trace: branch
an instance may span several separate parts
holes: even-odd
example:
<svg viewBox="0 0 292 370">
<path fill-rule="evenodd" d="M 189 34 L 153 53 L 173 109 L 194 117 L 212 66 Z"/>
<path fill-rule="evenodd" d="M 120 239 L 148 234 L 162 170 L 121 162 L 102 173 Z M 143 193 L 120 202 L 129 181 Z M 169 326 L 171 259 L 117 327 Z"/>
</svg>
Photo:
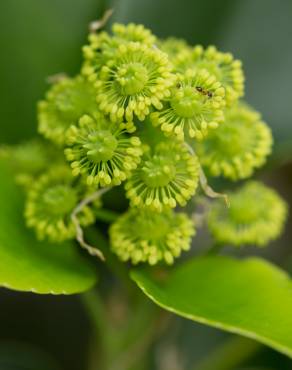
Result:
<svg viewBox="0 0 292 370">
<path fill-rule="evenodd" d="M 71 219 L 75 226 L 76 230 L 76 239 L 81 247 L 87 251 L 92 256 L 100 258 L 103 261 L 105 261 L 105 258 L 101 250 L 88 244 L 84 239 L 84 233 L 78 219 L 78 214 L 82 211 L 84 207 L 93 202 L 100 197 L 105 193 L 111 189 L 112 188 L 104 188 L 93 193 L 86 198 L 81 201 L 73 211 L 71 215 Z"/>
<path fill-rule="evenodd" d="M 101 18 L 90 23 L 89 26 L 89 31 L 93 33 L 99 30 L 105 26 L 111 16 L 113 12 L 113 9 L 110 9 L 106 10 Z"/>
<path fill-rule="evenodd" d="M 208 184 L 207 179 L 203 170 L 201 166 L 200 167 L 199 174 L 199 178 L 201 187 L 206 195 L 211 198 L 223 198 L 228 208 L 230 205 L 230 203 L 227 194 L 221 193 L 219 193 L 213 190 Z M 191 146 L 187 143 L 185 143 L 186 146 L 189 151 L 192 155 L 196 155 L 196 154 Z"/>
<path fill-rule="evenodd" d="M 200 184 L 204 192 L 208 197 L 213 198 L 223 198 L 228 208 L 230 207 L 230 204 L 229 199 L 227 194 L 215 192 L 208 184 L 207 179 L 203 170 L 201 166 L 200 168 L 200 175 L 199 173 Z"/>
</svg>

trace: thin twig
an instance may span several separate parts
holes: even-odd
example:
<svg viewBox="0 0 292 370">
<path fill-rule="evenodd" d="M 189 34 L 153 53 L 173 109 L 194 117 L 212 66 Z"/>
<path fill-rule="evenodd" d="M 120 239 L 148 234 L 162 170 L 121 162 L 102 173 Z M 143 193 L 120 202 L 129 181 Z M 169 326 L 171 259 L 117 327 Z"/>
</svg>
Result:
<svg viewBox="0 0 292 370">
<path fill-rule="evenodd" d="M 204 192 L 208 197 L 213 198 L 223 198 L 228 208 L 230 207 L 230 204 L 229 199 L 227 194 L 215 192 L 208 184 L 207 179 L 203 170 L 201 166 L 200 168 L 199 176 L 200 182 L 200 184 Z"/>
<path fill-rule="evenodd" d="M 107 23 L 113 12 L 113 9 L 109 9 L 107 10 L 106 10 L 101 18 L 90 23 L 89 26 L 89 31 L 93 33 L 99 30 L 104 27 L 106 23 Z"/>
<path fill-rule="evenodd" d="M 105 261 L 105 258 L 101 250 L 88 244 L 84 239 L 84 233 L 78 219 L 78 214 L 82 211 L 84 207 L 93 202 L 100 197 L 105 193 L 111 189 L 112 188 L 104 188 L 93 193 L 86 198 L 81 201 L 73 211 L 71 215 L 72 222 L 74 223 L 76 230 L 76 239 L 82 248 L 86 250 L 90 255 L 100 258 L 103 261 Z"/>
<path fill-rule="evenodd" d="M 201 187 L 206 195 L 211 198 L 223 198 L 228 208 L 230 205 L 228 195 L 223 193 L 219 193 L 213 190 L 208 184 L 206 176 L 201 166 L 200 165 L 199 174 L 199 178 Z M 185 145 L 188 149 L 189 151 L 192 155 L 196 155 L 196 154 L 191 146 L 187 143 L 185 143 Z"/>
<path fill-rule="evenodd" d="M 68 76 L 65 72 L 61 72 L 47 77 L 46 82 L 50 84 L 54 84 L 59 82 L 67 78 Z"/>
</svg>

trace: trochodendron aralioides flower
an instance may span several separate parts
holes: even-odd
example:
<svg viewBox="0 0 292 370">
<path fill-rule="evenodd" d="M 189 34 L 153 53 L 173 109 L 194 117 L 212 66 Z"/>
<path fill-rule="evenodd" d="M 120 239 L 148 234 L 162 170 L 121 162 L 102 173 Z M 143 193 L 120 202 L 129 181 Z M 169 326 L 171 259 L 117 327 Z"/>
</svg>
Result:
<svg viewBox="0 0 292 370">
<path fill-rule="evenodd" d="M 100 198 L 104 192 L 119 188 L 118 194 L 128 202 L 128 208 L 113 221 L 109 228 L 109 238 L 112 252 L 123 262 L 157 264 L 171 264 L 184 252 L 191 248 L 192 238 L 200 225 L 196 223 L 196 200 L 203 197 L 205 223 L 216 243 L 235 246 L 250 245 L 264 246 L 281 233 L 287 214 L 287 205 L 275 191 L 258 182 L 246 182 L 238 189 L 226 194 L 230 203 L 229 208 L 205 180 L 217 177 L 231 181 L 246 180 L 259 168 L 264 165 L 271 150 L 273 141 L 271 131 L 258 112 L 244 101 L 244 75 L 241 62 L 230 53 L 219 51 L 213 46 L 190 45 L 182 39 L 160 39 L 143 26 L 132 24 L 113 24 L 111 32 L 97 31 L 90 33 L 87 45 L 83 47 L 83 62 L 79 75 L 72 77 L 63 77 L 53 83 L 43 100 L 38 105 L 38 130 L 41 138 L 15 147 L 1 147 L 0 155 L 9 159 L 17 181 L 26 193 L 25 216 L 27 226 L 35 230 L 36 236 L 41 239 L 48 238 L 56 243 L 75 238 L 82 244 L 81 229 L 93 224 L 104 207 Z M 207 199 L 209 194 L 219 199 Z"/>
</svg>

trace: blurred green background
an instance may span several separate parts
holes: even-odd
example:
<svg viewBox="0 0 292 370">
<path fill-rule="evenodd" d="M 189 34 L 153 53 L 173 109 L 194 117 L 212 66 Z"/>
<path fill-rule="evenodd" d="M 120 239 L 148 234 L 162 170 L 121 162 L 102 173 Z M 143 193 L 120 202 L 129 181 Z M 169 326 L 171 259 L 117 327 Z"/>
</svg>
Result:
<svg viewBox="0 0 292 370">
<path fill-rule="evenodd" d="M 161 37 L 174 36 L 186 38 L 190 43 L 214 44 L 224 51 L 230 51 L 243 61 L 246 78 L 246 100 L 264 114 L 264 118 L 272 128 L 275 138 L 275 151 L 270 163 L 263 175 L 266 180 L 276 186 L 284 196 L 291 201 L 292 170 L 291 162 L 292 156 L 292 46 L 292 0 L 119 0 L 113 1 L 98 0 L 0 0 L 0 142 L 18 142 L 36 134 L 36 103 L 43 95 L 47 87 L 46 77 L 61 72 L 72 74 L 78 73 L 81 60 L 80 47 L 85 43 L 89 22 L 99 17 L 109 7 L 115 8 L 111 21 L 143 23 Z M 42 297 L 0 290 L 0 370 L 87 370 L 87 356 L 90 333 L 90 326 L 77 297 Z M 174 359 L 166 370 L 186 370 L 206 355 L 226 335 L 217 331 L 177 319 L 177 330 L 167 343 L 179 351 L 176 368 Z M 260 370 L 279 370 L 292 369 L 292 361 L 270 350 L 261 349 L 257 355 L 252 357 L 245 367 L 233 369 Z M 292 238 L 289 230 L 277 244 L 273 244 L 273 252 L 265 252 L 279 264 L 288 253 Z M 153 357 L 153 369 L 158 368 L 154 350 L 148 355 Z"/>
</svg>

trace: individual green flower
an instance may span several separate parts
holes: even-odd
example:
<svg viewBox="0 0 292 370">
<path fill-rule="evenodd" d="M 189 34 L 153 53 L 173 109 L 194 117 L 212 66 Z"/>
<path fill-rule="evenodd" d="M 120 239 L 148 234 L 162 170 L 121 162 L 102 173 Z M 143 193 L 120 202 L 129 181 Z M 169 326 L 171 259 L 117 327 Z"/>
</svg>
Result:
<svg viewBox="0 0 292 370">
<path fill-rule="evenodd" d="M 70 170 L 65 166 L 59 166 L 52 169 L 48 172 L 42 175 L 32 186 L 28 193 L 25 208 L 25 215 L 28 227 L 34 228 L 39 239 L 48 239 L 55 242 L 60 242 L 69 239 L 73 239 L 76 235 L 76 227 L 71 218 L 72 212 L 82 199 L 85 197 L 88 190 L 81 182 L 77 182 L 72 175 Z M 84 206 L 78 216 L 78 220 L 81 226 L 87 226 L 93 223 L 95 219 L 93 211 L 87 206 Z"/>
<path fill-rule="evenodd" d="M 192 138 L 201 139 L 206 136 L 209 130 L 216 128 L 224 120 L 223 109 L 225 103 L 224 96 L 225 90 L 217 79 L 206 70 L 189 70 L 183 75 L 177 75 L 177 80 L 175 85 L 171 90 L 171 94 L 160 111 L 153 112 L 150 117 L 154 126 L 160 126 L 163 132 L 169 135 L 173 134 L 183 141 L 186 132 Z"/>
<path fill-rule="evenodd" d="M 164 211 L 163 213 L 157 213 L 146 210 L 142 210 L 134 208 L 130 208 L 127 212 L 120 217 L 110 228 L 111 250 L 123 261 L 130 261 L 135 264 L 142 262 L 146 262 L 153 266 L 161 261 L 171 264 L 174 262 L 174 258 L 179 257 L 182 251 L 186 251 L 190 249 L 192 236 L 195 234 L 195 228 L 191 219 L 184 213 L 176 213 L 171 210 Z"/>
<path fill-rule="evenodd" d="M 189 69 L 206 69 L 211 74 L 215 76 L 225 89 L 226 93 L 226 99 L 227 105 L 232 105 L 234 101 L 243 96 L 244 92 L 244 76 L 241 61 L 235 59 L 231 53 L 224 53 L 217 50 L 214 46 L 210 46 L 206 49 L 199 45 L 197 45 L 192 50 L 186 48 L 179 53 L 177 55 L 172 61 L 175 67 L 178 72 L 183 72 Z"/>
<path fill-rule="evenodd" d="M 32 140 L 16 145 L 7 145 L 0 147 L 0 158 L 8 161 L 10 167 L 15 175 L 16 182 L 20 185 L 26 187 L 30 186 L 36 176 L 39 176 L 47 167 L 49 161 L 53 159 L 53 160 L 57 160 L 56 152 L 51 148 L 43 142 L 39 140 Z"/>
<path fill-rule="evenodd" d="M 245 105 L 241 103 L 230 109 L 227 109 L 225 113 L 225 121 L 218 129 L 213 132 L 202 142 L 197 144 L 196 151 L 200 159 L 201 164 L 207 169 L 212 176 L 223 176 L 230 179 L 235 180 L 246 178 L 252 175 L 255 169 L 260 167 L 266 162 L 266 157 L 270 154 L 273 140 L 271 132 L 269 128 L 261 119 L 260 114 Z"/>
<path fill-rule="evenodd" d="M 151 47 L 156 42 L 156 38 L 149 29 L 145 28 L 144 25 L 131 23 L 127 25 L 116 23 L 112 25 L 113 36 L 110 36 L 107 32 L 91 33 L 88 38 L 89 44 L 83 47 L 83 53 L 85 60 L 85 62 L 82 68 L 82 74 L 86 76 L 90 80 L 96 80 L 99 72 L 102 66 L 107 63 L 107 61 L 114 57 L 114 55 L 120 44 L 131 42 L 138 42 Z"/>
<path fill-rule="evenodd" d="M 89 185 L 98 185 L 102 186 L 119 185 L 129 176 L 132 170 L 136 168 L 142 154 L 140 138 L 129 135 L 127 130 L 128 124 L 116 124 L 109 121 L 101 114 L 96 114 L 94 118 L 87 115 L 83 116 L 79 122 L 79 126 L 71 126 L 67 134 L 67 142 L 68 148 L 64 149 L 67 160 L 71 162 L 71 166 L 73 170 L 73 175 L 81 175 L 86 177 Z"/>
<path fill-rule="evenodd" d="M 95 91 L 92 85 L 80 76 L 73 78 L 65 78 L 53 85 L 46 95 L 46 100 L 39 102 L 38 109 L 39 132 L 47 138 L 58 144 L 63 144 L 65 139 L 65 134 L 67 130 L 72 124 L 76 124 L 81 116 L 85 114 L 93 114 L 98 108 L 95 99 Z"/>
<path fill-rule="evenodd" d="M 230 205 L 228 209 L 222 202 L 218 201 L 214 204 L 210 211 L 208 218 L 208 226 L 213 236 L 218 243 L 239 246 L 248 244 L 260 246 L 264 246 L 270 241 L 275 239 L 281 234 L 287 215 L 287 205 L 279 195 L 272 189 L 258 182 L 253 181 L 247 183 L 238 191 L 229 195 Z"/>
<path fill-rule="evenodd" d="M 181 143 L 171 141 L 169 142 L 162 142 L 155 147 L 153 151 L 150 150 L 144 154 L 143 158 L 137 169 L 133 171 L 125 186 L 127 196 L 130 200 L 132 206 L 147 207 L 157 211 L 161 211 L 165 208 L 173 208 L 178 204 L 184 206 L 189 199 L 194 195 L 198 184 L 199 170 L 199 164 L 196 156 L 191 155 L 186 147 Z"/>
<path fill-rule="evenodd" d="M 136 42 L 129 42 L 120 44 L 113 57 L 102 67 L 95 84 L 97 97 L 97 101 L 101 110 L 105 113 L 110 115 L 111 120 L 115 122 L 123 120 L 132 121 L 135 113 L 139 120 L 143 121 L 150 111 L 150 107 L 153 106 L 157 109 L 162 108 L 162 100 L 170 95 L 170 87 L 173 81 L 173 77 L 167 55 L 156 48 L 151 48 L 144 44 Z"/>
</svg>

